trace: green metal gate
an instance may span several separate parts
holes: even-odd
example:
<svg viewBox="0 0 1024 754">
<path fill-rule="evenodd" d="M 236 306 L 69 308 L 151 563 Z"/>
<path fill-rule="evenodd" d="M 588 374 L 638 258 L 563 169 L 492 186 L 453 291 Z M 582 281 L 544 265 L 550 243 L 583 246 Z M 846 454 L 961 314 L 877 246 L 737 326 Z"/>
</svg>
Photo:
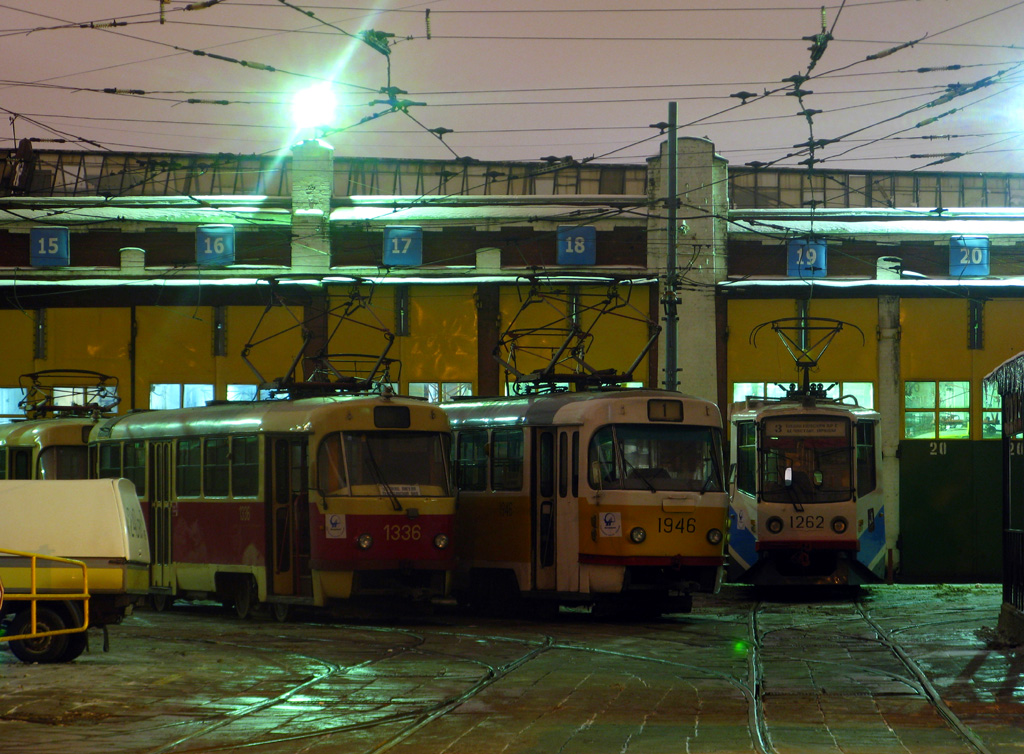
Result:
<svg viewBox="0 0 1024 754">
<path fill-rule="evenodd" d="M 1000 582 L 1002 573 L 1001 514 L 1002 509 L 1000 459 L 1000 442 L 996 440 L 903 440 L 900 445 L 900 520 L 901 566 L 899 580 L 908 583 L 953 583 Z M 1022 461 L 1018 454 L 1015 463 Z"/>
</svg>

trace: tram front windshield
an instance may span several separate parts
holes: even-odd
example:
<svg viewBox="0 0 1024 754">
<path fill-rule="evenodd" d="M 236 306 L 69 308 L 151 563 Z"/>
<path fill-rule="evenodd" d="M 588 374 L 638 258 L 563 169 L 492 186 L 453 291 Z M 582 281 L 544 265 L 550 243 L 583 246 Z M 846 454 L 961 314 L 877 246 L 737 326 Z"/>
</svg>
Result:
<svg viewBox="0 0 1024 754">
<path fill-rule="evenodd" d="M 324 438 L 318 451 L 318 466 L 319 488 L 324 494 L 343 495 L 391 495 L 403 497 L 446 496 L 451 495 L 448 468 L 450 437 L 440 433 L 399 431 L 333 433 Z"/>
<path fill-rule="evenodd" d="M 761 463 L 761 499 L 767 502 L 803 504 L 839 502 L 851 499 L 853 495 L 853 447 L 851 443 L 851 421 L 845 417 L 823 416 L 793 416 L 768 419 L 762 424 Z"/>
<path fill-rule="evenodd" d="M 722 491 L 721 432 L 715 427 L 637 424 L 633 425 L 611 425 L 599 429 L 591 439 L 588 456 L 590 486 L 596 489 L 618 489 L 660 491 Z"/>
</svg>

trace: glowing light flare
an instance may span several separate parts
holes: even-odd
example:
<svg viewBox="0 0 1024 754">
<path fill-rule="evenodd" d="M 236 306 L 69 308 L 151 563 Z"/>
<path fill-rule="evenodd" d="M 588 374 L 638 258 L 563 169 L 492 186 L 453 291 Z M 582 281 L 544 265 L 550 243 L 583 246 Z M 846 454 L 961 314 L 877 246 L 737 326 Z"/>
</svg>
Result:
<svg viewBox="0 0 1024 754">
<path fill-rule="evenodd" d="M 327 126 L 335 122 L 338 103 L 332 87 L 326 83 L 322 83 L 295 92 L 292 102 L 292 117 L 295 124 L 298 128 L 314 128 Z"/>
</svg>

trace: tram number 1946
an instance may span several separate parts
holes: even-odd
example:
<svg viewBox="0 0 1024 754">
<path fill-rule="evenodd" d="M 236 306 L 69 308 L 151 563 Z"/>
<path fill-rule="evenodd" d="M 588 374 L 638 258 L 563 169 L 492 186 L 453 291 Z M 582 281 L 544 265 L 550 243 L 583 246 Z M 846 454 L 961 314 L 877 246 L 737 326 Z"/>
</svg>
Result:
<svg viewBox="0 0 1024 754">
<path fill-rule="evenodd" d="M 658 522 L 658 529 L 659 533 L 692 533 L 696 531 L 696 519 L 684 517 L 679 518 L 669 517 L 659 517 Z"/>
</svg>

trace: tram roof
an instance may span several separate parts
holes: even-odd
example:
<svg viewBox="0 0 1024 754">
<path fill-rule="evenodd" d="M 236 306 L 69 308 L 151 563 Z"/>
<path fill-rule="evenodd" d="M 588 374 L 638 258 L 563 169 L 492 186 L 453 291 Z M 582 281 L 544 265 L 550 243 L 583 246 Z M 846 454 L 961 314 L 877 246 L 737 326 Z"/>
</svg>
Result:
<svg viewBox="0 0 1024 754">
<path fill-rule="evenodd" d="M 775 414 L 790 414 L 796 411 L 812 410 L 820 414 L 849 415 L 860 419 L 873 418 L 877 419 L 881 416 L 876 410 L 862 406 L 828 399 L 814 398 L 767 398 L 751 397 L 744 401 L 736 402 L 730 405 L 730 420 Z"/>
<path fill-rule="evenodd" d="M 6 424 L 0 425 L 0 446 L 9 445 L 26 445 L 79 444 L 82 440 L 82 427 L 93 427 L 100 422 L 90 417 L 52 417 L 48 418 L 19 420 Z"/>
<path fill-rule="evenodd" d="M 390 405 L 409 406 L 412 410 L 432 408 L 431 418 L 437 422 L 436 430 L 447 426 L 446 415 L 442 409 L 417 398 L 403 397 L 384 397 L 373 395 L 340 395 L 297 399 L 223 403 L 191 408 L 156 410 L 125 414 L 100 423 L 99 438 L 122 438 L 130 436 L 144 436 L 148 437 L 215 434 L 221 435 L 257 432 L 314 432 L 313 422 L 323 415 L 338 411 L 361 411 L 370 417 L 369 426 L 373 426 L 372 411 L 375 406 Z"/>
<path fill-rule="evenodd" d="M 608 404 L 634 398 L 667 398 L 680 400 L 687 404 L 712 405 L 715 410 L 715 417 L 719 417 L 718 407 L 704 399 L 676 392 L 653 389 L 632 389 L 628 390 L 564 392 L 513 397 L 484 398 L 453 402 L 444 405 L 453 426 L 482 427 L 508 425 L 544 426 L 555 423 L 566 424 L 581 423 L 585 412 L 597 403 Z M 687 415 L 684 409 L 684 422 Z"/>
</svg>

